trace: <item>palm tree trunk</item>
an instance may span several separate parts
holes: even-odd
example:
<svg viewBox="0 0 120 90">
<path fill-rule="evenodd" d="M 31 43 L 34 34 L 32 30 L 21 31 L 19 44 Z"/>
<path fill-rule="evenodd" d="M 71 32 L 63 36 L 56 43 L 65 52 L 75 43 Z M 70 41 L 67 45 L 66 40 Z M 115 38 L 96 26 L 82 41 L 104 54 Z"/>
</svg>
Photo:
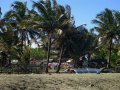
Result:
<svg viewBox="0 0 120 90">
<path fill-rule="evenodd" d="M 63 52 L 63 45 L 62 45 L 60 53 L 60 55 L 58 67 L 56 73 L 59 73 L 60 69 L 61 63 Z"/>
<path fill-rule="evenodd" d="M 74 65 L 74 68 L 78 68 L 79 67 L 78 62 L 79 64 L 79 58 L 81 57 L 77 56 L 75 56 L 73 57 L 74 63 L 73 61 Z"/>
<path fill-rule="evenodd" d="M 77 60 L 78 59 L 74 58 L 74 68 L 77 68 Z"/>
<path fill-rule="evenodd" d="M 55 11 L 57 4 L 56 0 L 53 0 L 53 8 Z"/>
<path fill-rule="evenodd" d="M 52 33 L 48 34 L 48 49 L 47 54 L 47 58 L 46 71 L 44 72 L 48 73 L 48 67 L 50 55 L 51 47 L 51 34 Z"/>
<path fill-rule="evenodd" d="M 111 61 L 112 49 L 112 38 L 110 38 L 110 42 L 109 49 L 109 56 L 107 68 L 108 67 L 109 69 Z"/>
<path fill-rule="evenodd" d="M 10 50 L 8 50 L 7 55 L 7 61 L 8 59 L 7 63 L 8 61 L 7 66 L 10 67 L 11 65 L 11 59 L 10 54 Z"/>
<path fill-rule="evenodd" d="M 23 31 L 21 34 L 22 39 L 21 37 L 21 50 L 23 54 L 23 42 L 24 42 Z"/>
<path fill-rule="evenodd" d="M 88 53 L 88 65 L 87 65 L 89 68 L 89 63 L 91 60 L 91 53 Z"/>
<path fill-rule="evenodd" d="M 88 53 L 88 61 L 92 60 L 91 59 L 91 55 L 92 54 Z"/>
</svg>

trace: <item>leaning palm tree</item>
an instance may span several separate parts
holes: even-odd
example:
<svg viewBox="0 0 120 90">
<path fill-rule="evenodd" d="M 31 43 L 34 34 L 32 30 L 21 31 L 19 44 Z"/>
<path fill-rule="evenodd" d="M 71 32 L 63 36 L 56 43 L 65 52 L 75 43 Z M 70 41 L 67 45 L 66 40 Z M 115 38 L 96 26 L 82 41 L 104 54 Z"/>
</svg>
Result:
<svg viewBox="0 0 120 90">
<path fill-rule="evenodd" d="M 113 41 L 116 40 L 116 36 L 118 36 L 117 32 L 119 32 L 118 26 L 120 25 L 120 24 L 118 24 L 115 14 L 112 10 L 108 9 L 104 9 L 106 10 L 97 15 L 96 19 L 92 21 L 94 22 L 93 23 L 97 24 L 98 26 L 94 28 L 99 32 L 100 39 L 101 37 L 102 39 L 100 40 L 105 40 L 101 42 L 107 41 L 106 42 L 105 44 L 104 42 L 104 45 L 108 43 L 109 45 L 108 44 L 109 48 L 108 46 L 109 52 L 108 66 L 109 65 L 110 65 L 111 58 L 113 45 Z"/>
<path fill-rule="evenodd" d="M 35 18 L 33 18 L 33 26 L 34 28 L 43 32 L 45 32 L 46 37 L 47 35 L 48 41 L 48 49 L 47 58 L 46 73 L 48 73 L 48 66 L 50 55 L 51 47 L 51 43 L 54 36 L 55 38 L 55 34 L 57 31 L 58 30 L 62 27 L 67 23 L 67 18 L 65 16 L 65 10 L 63 6 L 57 5 L 57 4 L 56 0 L 53 0 L 53 2 L 50 2 L 50 0 L 42 1 L 44 0 L 40 0 L 37 2 L 33 2 L 33 7 L 37 9 L 38 13 L 34 11 Z"/>
<path fill-rule="evenodd" d="M 73 33 L 75 28 L 74 25 L 74 21 L 75 23 L 73 16 L 71 14 L 71 8 L 68 4 L 64 9 L 66 10 L 63 12 L 65 14 L 65 18 L 67 18 L 68 23 L 64 24 L 65 25 L 60 28 L 62 29 L 60 29 L 58 34 L 57 35 L 57 41 L 56 39 L 57 44 L 56 44 L 59 50 L 60 50 L 59 55 L 59 61 L 57 69 L 56 73 L 57 71 L 57 74 L 60 70 L 61 65 L 63 56 L 66 48 L 70 46 L 68 45 L 72 44 L 70 43 L 71 39 L 67 37 L 69 37 L 69 35 L 73 35 L 70 33 Z"/>
<path fill-rule="evenodd" d="M 58 67 L 56 72 L 58 73 L 60 70 L 61 65 L 62 61 L 62 58 L 65 57 L 66 51 L 69 51 L 66 53 L 71 55 L 72 52 L 72 54 L 77 52 L 78 46 L 75 41 L 75 38 L 79 38 L 76 36 L 78 35 L 74 33 L 76 33 L 76 29 L 75 31 L 72 27 L 69 27 L 69 29 L 67 29 L 63 32 L 62 33 L 58 39 L 57 40 L 57 44 L 56 44 L 59 50 L 60 50 L 59 57 L 59 62 Z"/>
</svg>

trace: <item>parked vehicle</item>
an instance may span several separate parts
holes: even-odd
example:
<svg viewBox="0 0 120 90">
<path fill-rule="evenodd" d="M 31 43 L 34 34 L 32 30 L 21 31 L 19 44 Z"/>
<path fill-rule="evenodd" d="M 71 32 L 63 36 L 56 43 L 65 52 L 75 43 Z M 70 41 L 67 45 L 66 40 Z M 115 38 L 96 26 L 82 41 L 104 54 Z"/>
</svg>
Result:
<svg viewBox="0 0 120 90">
<path fill-rule="evenodd" d="M 77 69 L 72 69 L 75 71 L 73 72 L 77 74 L 88 73 L 94 73 L 98 74 L 103 73 L 113 73 L 115 71 L 113 69 L 103 68 L 98 69 L 96 68 L 79 68 Z"/>
<path fill-rule="evenodd" d="M 96 69 L 98 68 L 77 68 L 79 69 L 74 69 L 74 71 L 76 74 L 87 73 L 93 73 L 100 74 L 104 68 Z"/>
</svg>

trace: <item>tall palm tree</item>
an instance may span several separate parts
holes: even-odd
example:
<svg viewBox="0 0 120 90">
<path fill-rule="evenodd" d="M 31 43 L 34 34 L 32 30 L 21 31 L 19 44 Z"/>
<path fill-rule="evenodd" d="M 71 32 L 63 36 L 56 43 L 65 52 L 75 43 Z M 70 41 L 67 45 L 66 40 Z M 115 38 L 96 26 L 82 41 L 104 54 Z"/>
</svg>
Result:
<svg viewBox="0 0 120 90">
<path fill-rule="evenodd" d="M 119 29 L 118 28 L 120 25 L 120 24 L 118 24 L 115 14 L 112 10 L 108 9 L 104 9 L 106 10 L 97 15 L 95 20 L 93 20 L 93 23 L 97 24 L 97 27 L 94 28 L 99 32 L 99 36 L 103 39 L 105 40 L 103 41 L 107 40 L 106 41 L 105 45 L 107 42 L 109 45 L 108 44 L 109 48 L 108 46 L 109 51 L 109 55 L 108 64 L 110 65 L 111 58 L 113 45 L 113 40 L 116 40 L 116 36 L 118 36 Z"/>
<path fill-rule="evenodd" d="M 27 3 L 25 2 L 16 1 L 11 5 L 12 9 L 5 14 L 3 20 L 4 18 L 4 21 L 9 23 L 10 26 L 12 26 L 12 30 L 14 33 L 14 40 L 16 44 L 15 46 L 18 48 L 20 48 L 20 50 L 23 54 L 24 52 L 24 46 L 28 45 L 29 43 L 30 45 L 30 40 L 33 39 L 35 39 L 35 37 L 37 33 L 36 31 L 30 28 L 29 22 L 30 16 L 29 14 L 30 12 L 27 7 Z M 24 64 L 21 62 L 25 60 L 22 58 L 22 53 L 21 55 L 20 53 L 21 57 L 20 63 L 24 65 Z M 16 54 L 18 53 L 13 53 Z"/>
<path fill-rule="evenodd" d="M 32 23 L 34 23 L 33 27 L 42 31 L 46 33 L 48 40 L 48 49 L 47 58 L 46 73 L 48 73 L 48 65 L 50 56 L 51 46 L 52 39 L 55 35 L 55 34 L 57 31 L 58 30 L 66 24 L 67 23 L 66 19 L 67 20 L 65 16 L 65 10 L 63 6 L 57 5 L 57 4 L 56 0 L 53 0 L 53 2 L 49 1 L 51 0 L 42 1 L 44 0 L 40 0 L 37 2 L 33 2 L 33 7 L 37 9 L 38 13 L 37 14 L 34 10 L 35 14 L 34 22 Z"/>
<path fill-rule="evenodd" d="M 65 17 L 67 18 L 68 23 L 64 24 L 64 27 L 63 25 L 59 31 L 61 32 L 57 34 L 58 36 L 56 42 L 57 40 L 57 46 L 59 46 L 60 53 L 59 54 L 59 60 L 58 67 L 56 72 L 58 73 L 60 70 L 61 65 L 62 61 L 61 61 L 64 55 L 65 51 L 66 48 L 70 46 L 68 45 L 71 45 L 70 41 L 74 41 L 73 40 L 69 38 L 69 36 L 70 34 L 72 38 L 73 35 L 71 34 L 74 34 L 75 27 L 73 26 L 75 26 L 74 23 L 75 25 L 74 21 L 75 23 L 73 16 L 71 14 L 71 7 L 68 5 L 66 5 L 65 10 L 66 11 L 62 13 L 65 13 Z"/>
<path fill-rule="evenodd" d="M 27 40 L 29 45 L 31 38 L 35 38 L 33 37 L 38 33 L 36 31 L 32 30 L 31 29 L 29 23 L 30 16 L 29 15 L 30 10 L 28 10 L 27 6 L 27 2 L 24 2 L 16 1 L 11 5 L 12 9 L 5 14 L 4 19 L 10 22 L 11 23 L 18 34 L 18 35 L 20 42 L 21 50 L 22 50 L 24 45 Z"/>
</svg>

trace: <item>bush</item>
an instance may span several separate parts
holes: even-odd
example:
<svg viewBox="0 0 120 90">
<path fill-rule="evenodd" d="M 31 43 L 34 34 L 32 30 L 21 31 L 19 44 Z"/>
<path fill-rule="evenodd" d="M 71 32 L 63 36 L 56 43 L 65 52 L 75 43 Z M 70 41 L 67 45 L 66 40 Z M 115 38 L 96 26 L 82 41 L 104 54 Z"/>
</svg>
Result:
<svg viewBox="0 0 120 90">
<path fill-rule="evenodd" d="M 39 59 L 43 59 L 47 57 L 47 52 L 41 48 L 31 48 L 30 51 L 30 58 Z"/>
</svg>

